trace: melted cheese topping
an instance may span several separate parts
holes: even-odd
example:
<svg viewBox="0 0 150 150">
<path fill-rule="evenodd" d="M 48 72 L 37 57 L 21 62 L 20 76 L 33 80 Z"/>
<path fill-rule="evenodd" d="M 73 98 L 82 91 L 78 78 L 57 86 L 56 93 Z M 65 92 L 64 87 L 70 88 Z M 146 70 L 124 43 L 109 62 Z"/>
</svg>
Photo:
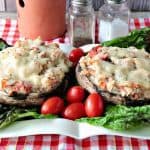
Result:
<svg viewBox="0 0 150 150">
<path fill-rule="evenodd" d="M 95 56 L 91 57 L 90 54 L 86 55 L 86 56 L 81 58 L 79 62 L 82 70 L 81 73 L 85 75 L 98 87 L 103 90 L 106 90 L 112 93 L 117 94 L 124 96 L 129 96 L 133 98 L 133 99 L 137 99 L 150 98 L 150 54 L 149 54 L 143 50 L 139 50 L 133 47 L 126 48 L 110 47 L 102 47 L 104 48 L 100 48 Z M 101 59 L 103 55 L 107 56 L 109 57 L 105 60 Z"/>
<path fill-rule="evenodd" d="M 9 81 L 21 81 L 29 83 L 32 85 L 32 92 L 45 91 L 50 91 L 62 81 L 65 75 L 69 70 L 69 68 L 71 64 L 66 55 L 60 50 L 58 45 L 53 43 L 51 44 L 45 44 L 39 39 L 37 39 L 33 41 L 31 40 L 19 41 L 12 47 L 6 49 L 0 52 L 0 80 L 6 79 Z"/>
</svg>

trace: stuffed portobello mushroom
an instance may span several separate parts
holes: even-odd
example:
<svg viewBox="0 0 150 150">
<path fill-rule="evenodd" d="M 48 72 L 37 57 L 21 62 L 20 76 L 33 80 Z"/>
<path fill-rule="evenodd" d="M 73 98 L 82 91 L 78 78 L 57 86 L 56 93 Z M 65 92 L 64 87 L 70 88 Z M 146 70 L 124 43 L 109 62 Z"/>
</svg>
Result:
<svg viewBox="0 0 150 150">
<path fill-rule="evenodd" d="M 67 83 L 67 77 L 66 77 L 69 72 L 71 65 L 71 63 L 65 54 L 60 50 L 59 45 L 53 43 L 51 44 L 47 44 L 43 43 L 40 39 L 33 40 L 35 41 L 29 40 L 25 40 L 16 42 L 16 44 L 12 47 L 7 48 L 0 52 L 0 103 L 3 104 L 17 105 L 21 106 L 40 105 L 46 97 L 53 93 L 61 88 L 61 91 L 64 89 Z"/>
<path fill-rule="evenodd" d="M 101 94 L 107 102 L 110 102 L 116 104 L 135 105 L 139 105 L 150 104 L 150 54 L 146 52 L 142 49 L 137 49 L 134 47 L 125 48 L 113 47 L 103 47 L 97 46 L 99 47 L 94 48 L 85 56 L 81 58 L 76 68 L 76 76 L 79 84 L 84 88 L 90 93 L 97 92 Z"/>
</svg>

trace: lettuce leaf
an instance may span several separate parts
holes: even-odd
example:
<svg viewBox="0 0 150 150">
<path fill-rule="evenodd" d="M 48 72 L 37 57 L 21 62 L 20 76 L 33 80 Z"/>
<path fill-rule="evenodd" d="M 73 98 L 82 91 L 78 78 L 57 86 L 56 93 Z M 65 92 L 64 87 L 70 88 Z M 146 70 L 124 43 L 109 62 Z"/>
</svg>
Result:
<svg viewBox="0 0 150 150">
<path fill-rule="evenodd" d="M 138 29 L 134 30 L 131 32 L 126 36 L 113 39 L 112 40 L 101 43 L 102 46 L 115 46 L 123 48 L 127 48 L 128 47 L 133 46 L 139 49 L 143 49 L 142 48 L 146 49 L 146 51 L 150 53 L 150 27 L 145 27 L 147 28 L 143 28 L 139 30 Z"/>
<path fill-rule="evenodd" d="M 132 130 L 136 128 L 141 128 L 139 127 L 150 125 L 150 105 L 141 106 L 133 107 L 129 107 L 121 105 L 118 105 L 114 106 L 108 106 L 106 112 L 103 117 L 87 118 L 82 118 L 75 121 L 81 122 L 85 122 L 88 123 L 92 125 L 99 126 L 103 126 L 110 129 L 121 131 L 128 130 Z"/>
</svg>

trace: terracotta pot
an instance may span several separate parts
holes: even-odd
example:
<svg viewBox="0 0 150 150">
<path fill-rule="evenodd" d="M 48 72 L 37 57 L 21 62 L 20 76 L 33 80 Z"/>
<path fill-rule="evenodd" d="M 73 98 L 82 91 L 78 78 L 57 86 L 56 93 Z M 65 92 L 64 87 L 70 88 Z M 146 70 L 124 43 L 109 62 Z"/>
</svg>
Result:
<svg viewBox="0 0 150 150">
<path fill-rule="evenodd" d="M 50 40 L 57 37 L 62 35 L 63 34 L 64 34 L 66 26 L 65 23 L 65 18 L 66 4 L 66 0 L 21 0 L 16 0 L 17 7 L 18 13 L 18 24 L 19 30 L 22 36 L 33 39 L 37 38 L 39 36 L 44 40 Z"/>
</svg>

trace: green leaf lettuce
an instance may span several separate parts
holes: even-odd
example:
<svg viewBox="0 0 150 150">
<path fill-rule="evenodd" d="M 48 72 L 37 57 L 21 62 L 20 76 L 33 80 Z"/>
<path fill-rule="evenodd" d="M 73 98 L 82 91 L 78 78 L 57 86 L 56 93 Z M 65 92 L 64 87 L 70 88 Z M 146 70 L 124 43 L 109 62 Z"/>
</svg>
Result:
<svg viewBox="0 0 150 150">
<path fill-rule="evenodd" d="M 103 126 L 110 129 L 122 131 L 127 130 L 132 130 L 136 128 L 139 128 L 143 126 L 150 125 L 150 105 L 141 106 L 133 107 L 129 107 L 121 105 L 118 105 L 114 106 L 108 106 L 106 112 L 103 117 L 87 118 L 83 118 L 76 120 L 79 122 L 84 122 L 88 123 L 92 125 L 99 126 Z"/>
</svg>

